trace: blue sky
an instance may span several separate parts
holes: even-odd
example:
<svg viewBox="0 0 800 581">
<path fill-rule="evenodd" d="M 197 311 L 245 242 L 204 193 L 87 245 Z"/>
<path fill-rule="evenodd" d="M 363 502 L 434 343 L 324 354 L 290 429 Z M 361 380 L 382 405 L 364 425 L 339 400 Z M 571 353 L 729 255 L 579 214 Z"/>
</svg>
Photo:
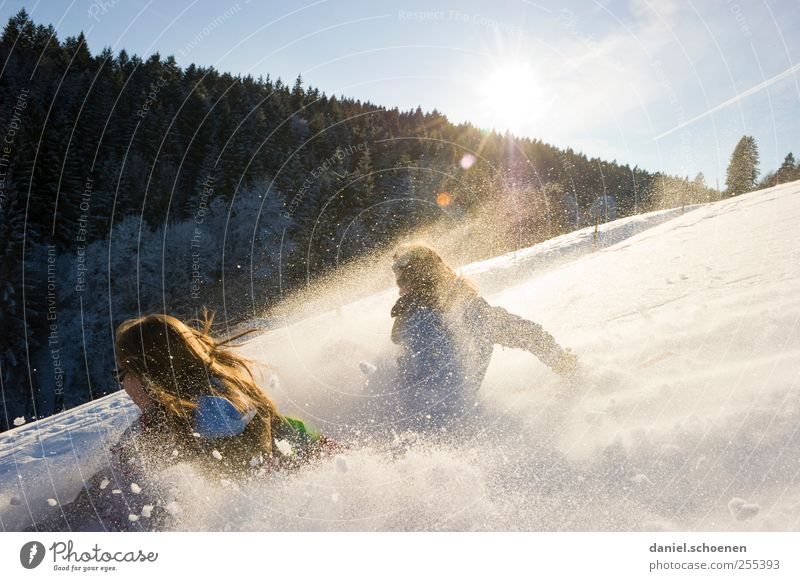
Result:
<svg viewBox="0 0 800 581">
<path fill-rule="evenodd" d="M 762 173 L 777 167 L 789 150 L 800 155 L 800 13 L 795 0 L 715 0 L 605 0 L 394 1 L 372 0 L 263 1 L 151 0 L 75 0 L 71 2 L 4 1 L 0 7 L 0 16 L 5 20 L 24 6 L 37 23 L 53 23 L 61 39 L 84 30 L 93 53 L 107 46 L 146 56 L 155 52 L 174 55 L 180 64 L 198 63 L 234 73 L 279 76 L 290 82 L 301 72 L 306 82 L 330 94 L 343 94 L 391 107 L 437 109 L 455 122 L 470 121 L 481 127 L 494 127 L 649 169 L 691 176 L 702 170 L 709 185 L 723 184 L 730 153 L 742 134 L 754 135 L 760 147 Z"/>
</svg>

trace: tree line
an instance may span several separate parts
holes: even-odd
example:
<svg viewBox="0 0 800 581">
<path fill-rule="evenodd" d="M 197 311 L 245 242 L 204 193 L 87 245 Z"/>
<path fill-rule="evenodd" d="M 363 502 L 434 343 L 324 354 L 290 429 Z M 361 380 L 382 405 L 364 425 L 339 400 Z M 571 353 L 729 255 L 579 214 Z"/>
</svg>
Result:
<svg viewBox="0 0 800 581">
<path fill-rule="evenodd" d="M 114 327 L 123 319 L 155 310 L 191 318 L 205 305 L 215 309 L 224 325 L 257 316 L 287 294 L 351 261 L 387 247 L 421 228 L 460 223 L 475 228 L 464 258 L 479 259 L 533 244 L 591 223 L 591 209 L 604 196 L 615 199 L 616 217 L 717 198 L 700 175 L 692 182 L 524 138 L 449 122 L 440 112 L 389 108 L 307 87 L 300 76 L 290 85 L 277 78 L 234 75 L 194 64 L 180 68 L 173 57 L 155 54 L 145 59 L 106 48 L 93 56 L 83 34 L 59 40 L 52 26 L 36 25 L 23 9 L 7 22 L 0 39 L 0 132 L 0 287 L 2 343 L 0 366 L 4 405 L 0 428 L 9 428 L 16 416 L 41 417 L 118 389 L 110 379 Z"/>
<path fill-rule="evenodd" d="M 725 196 L 732 196 L 785 183 L 791 182 L 800 179 L 800 166 L 796 161 L 791 151 L 786 155 L 780 167 L 774 171 L 768 172 L 759 182 L 760 166 L 758 146 L 754 137 L 745 135 L 739 141 L 733 151 L 727 170 Z"/>
</svg>

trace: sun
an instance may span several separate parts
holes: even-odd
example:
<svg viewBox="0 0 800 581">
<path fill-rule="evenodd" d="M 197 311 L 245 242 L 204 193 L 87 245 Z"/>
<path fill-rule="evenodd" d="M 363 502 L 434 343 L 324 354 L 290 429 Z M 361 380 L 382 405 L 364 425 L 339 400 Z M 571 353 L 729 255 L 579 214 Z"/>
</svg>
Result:
<svg viewBox="0 0 800 581">
<path fill-rule="evenodd" d="M 513 130 L 541 117 L 549 108 L 555 98 L 538 78 L 535 72 L 529 64 L 522 62 L 507 62 L 496 66 L 482 81 L 480 91 L 485 112 L 490 116 L 492 124 L 501 129 Z"/>
</svg>

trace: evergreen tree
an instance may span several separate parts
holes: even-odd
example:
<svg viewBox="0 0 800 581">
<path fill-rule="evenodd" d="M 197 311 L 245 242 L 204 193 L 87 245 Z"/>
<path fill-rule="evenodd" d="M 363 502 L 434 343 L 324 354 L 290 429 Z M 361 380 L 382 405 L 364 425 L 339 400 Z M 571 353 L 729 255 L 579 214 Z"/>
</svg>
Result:
<svg viewBox="0 0 800 581">
<path fill-rule="evenodd" d="M 692 203 L 710 201 L 704 194 L 709 191 L 706 187 L 704 174 L 700 171 L 690 184 L 690 189 L 689 202 Z"/>
<path fill-rule="evenodd" d="M 0 37 L 0 61 L 5 62 L 0 91 L 0 128 L 16 128 L 11 151 L 0 163 L 3 178 L 0 219 L 0 325 L 6 341 L 0 348 L 0 376 L 7 406 L 0 418 L 17 417 L 34 405 L 55 408 L 52 370 L 44 369 L 48 360 L 47 243 L 55 242 L 59 267 L 57 291 L 59 331 L 67 363 L 65 406 L 76 405 L 116 387 L 108 381 L 114 325 L 141 312 L 161 311 L 192 318 L 202 304 L 221 311 L 221 321 L 250 316 L 338 265 L 423 228 L 438 228 L 442 217 L 481 229 L 482 243 L 470 244 L 462 259 L 476 259 L 516 249 L 579 226 L 578 220 L 604 191 L 616 199 L 620 216 L 647 211 L 685 196 L 685 181 L 563 150 L 537 140 L 483 131 L 469 124 L 454 125 L 438 111 L 388 109 L 344 96 L 327 96 L 298 77 L 290 86 L 278 79 L 243 77 L 193 65 L 181 69 L 171 57 L 130 55 L 105 49 L 93 56 L 82 34 L 59 41 L 52 26 L 35 25 L 24 8 L 9 20 Z M 787 157 L 780 178 L 795 179 L 797 168 Z M 440 192 L 448 192 L 446 210 L 438 203 Z M 655 196 L 656 184 L 671 197 Z M 277 277 L 278 248 L 284 252 Z M 200 294 L 193 292 L 200 272 Z M 462 164 L 466 151 L 475 159 Z M 22 94 L 26 105 L 15 107 Z"/>
<path fill-rule="evenodd" d="M 759 173 L 759 157 L 757 145 L 755 139 L 750 136 L 743 136 L 737 144 L 732 154 L 730 162 L 727 170 L 726 185 L 726 192 L 728 196 L 731 196 L 749 192 L 754 190 Z"/>
<path fill-rule="evenodd" d="M 793 154 L 790 151 L 786 156 L 782 164 L 776 173 L 776 184 L 789 182 L 800 179 L 800 170 L 795 161 Z"/>
</svg>

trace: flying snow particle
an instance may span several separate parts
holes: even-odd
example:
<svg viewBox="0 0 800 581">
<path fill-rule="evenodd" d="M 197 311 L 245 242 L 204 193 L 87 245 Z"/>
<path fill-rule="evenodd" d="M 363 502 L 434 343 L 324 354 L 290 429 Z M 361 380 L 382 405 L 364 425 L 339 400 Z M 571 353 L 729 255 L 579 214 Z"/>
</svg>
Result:
<svg viewBox="0 0 800 581">
<path fill-rule="evenodd" d="M 165 507 L 168 512 L 173 515 L 179 515 L 182 511 L 180 505 L 175 501 L 170 501 Z"/>
<path fill-rule="evenodd" d="M 131 513 L 131 514 L 128 515 L 128 520 L 131 522 L 136 522 L 139 520 L 139 516 Z"/>
<path fill-rule="evenodd" d="M 153 509 L 153 505 L 144 505 L 142 509 L 141 517 L 149 518 L 151 517 L 151 513 Z"/>
<path fill-rule="evenodd" d="M 49 498 L 48 497 L 47 502 L 49 506 L 57 506 L 58 504 L 57 500 L 52 498 Z"/>
<path fill-rule="evenodd" d="M 332 502 L 334 503 L 338 503 L 340 496 L 339 492 L 333 492 L 330 497 Z"/>
<path fill-rule="evenodd" d="M 644 485 L 653 486 L 653 483 L 645 474 L 641 473 L 631 477 L 631 481 L 638 485 Z"/>
<path fill-rule="evenodd" d="M 745 500 L 739 497 L 735 497 L 728 502 L 728 508 L 731 514 L 738 520 L 747 520 L 756 516 L 760 511 L 760 505 L 753 503 L 749 503 Z"/>
<path fill-rule="evenodd" d="M 277 374 L 273 373 L 270 377 L 268 389 L 269 393 L 280 390 L 280 381 Z"/>
<path fill-rule="evenodd" d="M 702 455 L 702 456 L 698 457 L 695 464 L 695 470 L 699 470 L 704 467 L 708 464 L 708 460 L 706 456 Z"/>
<path fill-rule="evenodd" d="M 178 450 L 177 449 L 173 449 L 172 454 L 173 457 L 177 457 L 179 454 Z"/>
<path fill-rule="evenodd" d="M 113 489 L 112 492 L 112 494 L 122 494 L 122 490 L 120 489 Z"/>
<path fill-rule="evenodd" d="M 368 361 L 364 360 L 359 363 L 359 368 L 362 373 L 367 376 L 371 375 L 377 371 L 377 367 L 373 364 Z"/>
<path fill-rule="evenodd" d="M 737 518 L 740 520 L 747 520 L 754 517 L 759 513 L 761 509 L 760 505 L 753 503 L 747 503 L 741 507 L 741 509 Z"/>
<path fill-rule="evenodd" d="M 341 455 L 337 455 L 335 459 L 335 466 L 338 472 L 345 473 L 349 471 L 349 465 L 348 461 L 346 457 Z"/>
<path fill-rule="evenodd" d="M 130 487 L 131 491 L 135 494 L 139 494 L 140 493 L 142 489 L 141 488 L 138 484 L 134 483 L 131 483 Z"/>
<path fill-rule="evenodd" d="M 222 456 L 220 452 L 215 449 L 215 450 L 212 451 L 212 456 L 217 460 L 221 460 L 222 458 Z"/>
<path fill-rule="evenodd" d="M 201 434 L 197 432 L 193 432 L 193 437 L 198 438 L 202 437 L 201 436 Z"/>
<path fill-rule="evenodd" d="M 105 490 L 110 483 L 110 482 L 107 478 L 103 478 L 103 480 L 101 481 L 99 486 L 101 490 Z"/>
<path fill-rule="evenodd" d="M 287 440 L 283 439 L 275 442 L 277 448 L 279 452 L 285 456 L 291 455 L 293 451 L 291 444 Z"/>
<path fill-rule="evenodd" d="M 24 416 L 20 417 L 18 417 L 13 420 L 13 425 L 16 426 L 20 426 L 26 423 L 26 420 Z"/>
<path fill-rule="evenodd" d="M 249 465 L 254 468 L 261 464 L 261 460 L 257 457 L 253 457 L 249 462 Z"/>
<path fill-rule="evenodd" d="M 728 502 L 727 507 L 732 516 L 736 517 L 740 511 L 742 506 L 746 504 L 746 502 L 743 498 L 735 497 Z"/>
</svg>

